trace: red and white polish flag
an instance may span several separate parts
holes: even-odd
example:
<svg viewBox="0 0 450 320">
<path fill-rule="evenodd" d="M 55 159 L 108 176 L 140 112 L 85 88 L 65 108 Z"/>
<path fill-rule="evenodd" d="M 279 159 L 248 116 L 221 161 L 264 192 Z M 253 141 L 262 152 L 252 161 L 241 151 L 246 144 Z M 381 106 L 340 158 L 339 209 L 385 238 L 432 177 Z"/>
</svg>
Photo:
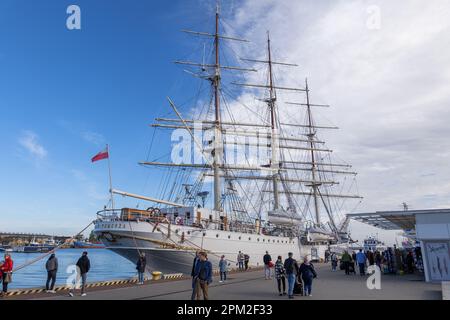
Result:
<svg viewBox="0 0 450 320">
<path fill-rule="evenodd" d="M 109 157 L 109 155 L 108 148 L 105 148 L 105 149 L 96 155 L 92 158 L 92 163 L 102 160 L 110 158 Z"/>
</svg>

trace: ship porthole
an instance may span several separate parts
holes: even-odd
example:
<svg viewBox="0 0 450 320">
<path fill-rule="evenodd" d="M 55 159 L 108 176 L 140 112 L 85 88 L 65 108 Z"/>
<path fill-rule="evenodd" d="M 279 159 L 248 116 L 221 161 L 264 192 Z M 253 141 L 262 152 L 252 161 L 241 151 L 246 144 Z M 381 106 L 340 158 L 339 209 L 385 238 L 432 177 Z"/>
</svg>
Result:
<svg viewBox="0 0 450 320">
<path fill-rule="evenodd" d="M 231 236 L 229 234 L 228 239 L 231 239 Z"/>
<path fill-rule="evenodd" d="M 247 238 L 250 240 L 248 241 L 251 241 L 251 237 Z"/>
<path fill-rule="evenodd" d="M 206 233 L 203 233 L 203 237 L 207 236 L 206 235 Z"/>
<path fill-rule="evenodd" d="M 239 237 L 239 240 L 243 239 L 241 238 L 243 237 Z"/>
<path fill-rule="evenodd" d="M 217 233 L 216 238 L 219 238 L 219 234 L 218 235 Z"/>
</svg>

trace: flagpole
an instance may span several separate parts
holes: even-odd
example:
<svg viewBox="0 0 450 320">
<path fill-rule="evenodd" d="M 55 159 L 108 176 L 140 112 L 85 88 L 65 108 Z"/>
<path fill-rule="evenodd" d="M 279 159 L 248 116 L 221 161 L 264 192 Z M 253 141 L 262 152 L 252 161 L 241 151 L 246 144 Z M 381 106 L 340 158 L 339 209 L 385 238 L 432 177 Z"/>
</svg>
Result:
<svg viewBox="0 0 450 320">
<path fill-rule="evenodd" d="M 109 146 L 107 143 L 107 147 L 108 159 L 109 179 L 110 190 L 111 202 L 112 207 L 113 211 L 115 209 L 113 193 L 112 182 L 111 168 L 110 155 Z"/>
</svg>

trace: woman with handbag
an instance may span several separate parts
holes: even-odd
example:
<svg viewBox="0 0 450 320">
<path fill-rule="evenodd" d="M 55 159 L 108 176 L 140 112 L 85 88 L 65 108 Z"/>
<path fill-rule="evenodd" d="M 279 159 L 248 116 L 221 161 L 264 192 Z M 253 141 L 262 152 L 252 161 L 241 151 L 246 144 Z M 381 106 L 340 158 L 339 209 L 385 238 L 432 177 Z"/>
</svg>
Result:
<svg viewBox="0 0 450 320">
<path fill-rule="evenodd" d="M 2 283 L 3 287 L 0 296 L 1 297 L 5 296 L 7 292 L 8 286 L 8 285 L 12 280 L 13 262 L 9 254 L 5 254 L 5 257 L 4 255 L 5 260 L 1 266 L 0 268 L 2 277 Z"/>
</svg>

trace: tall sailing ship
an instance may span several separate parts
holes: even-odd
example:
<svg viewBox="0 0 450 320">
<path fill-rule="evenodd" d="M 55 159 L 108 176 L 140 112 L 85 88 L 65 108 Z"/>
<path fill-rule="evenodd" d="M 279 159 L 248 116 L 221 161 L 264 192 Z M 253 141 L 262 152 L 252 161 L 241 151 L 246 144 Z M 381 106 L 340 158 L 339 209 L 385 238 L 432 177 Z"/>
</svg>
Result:
<svg viewBox="0 0 450 320">
<path fill-rule="evenodd" d="M 261 266 L 265 252 L 286 257 L 291 251 L 298 260 L 305 255 L 318 260 L 330 246 L 348 243 L 348 219 L 339 219 L 342 209 L 340 202 L 350 199 L 361 200 L 358 195 L 343 194 L 344 188 L 338 177 L 346 177 L 344 181 L 355 179 L 350 165 L 331 162 L 331 152 L 318 137 L 319 130 L 332 130 L 338 128 L 315 125 L 313 108 L 325 108 L 330 106 L 311 103 L 308 81 L 302 89 L 276 85 L 275 67 L 296 67 L 296 65 L 273 60 L 270 37 L 268 33 L 265 59 L 238 59 L 249 67 L 223 65 L 222 61 L 229 61 L 222 49 L 224 42 L 246 43 L 246 40 L 223 34 L 219 6 L 215 14 L 215 29 L 213 33 L 184 30 L 187 34 L 207 40 L 211 46 L 211 62 L 205 55 L 202 62 L 175 61 L 187 68 L 186 72 L 203 82 L 210 83 L 210 98 L 195 119 L 184 119 L 175 102 L 167 98 L 174 118 L 158 118 L 152 126 L 157 130 L 179 129 L 186 135 L 184 155 L 191 155 L 191 145 L 198 160 L 187 159 L 164 162 L 140 162 L 142 166 L 166 170 L 160 198 L 153 198 L 111 189 L 111 195 L 116 194 L 154 203 L 155 207 L 144 210 L 132 208 L 115 209 L 113 200 L 110 208 L 98 212 L 94 232 L 107 248 L 135 263 L 141 253 L 146 253 L 148 269 L 165 273 L 175 272 L 190 273 L 195 252 L 201 250 L 206 251 L 214 266 L 223 254 L 234 263 L 239 252 L 250 255 L 250 266 Z M 234 80 L 242 73 L 258 73 L 259 66 L 265 70 L 266 82 L 253 84 Z M 256 97 L 257 106 L 252 108 L 235 96 L 228 100 L 234 90 Z M 293 97 L 301 96 L 305 101 L 280 103 L 279 92 L 290 92 Z M 283 107 L 295 109 L 296 116 L 287 120 Z M 294 120 L 301 120 L 301 112 L 305 121 L 296 124 Z M 241 113 L 242 108 L 247 110 L 247 115 Z"/>
</svg>

